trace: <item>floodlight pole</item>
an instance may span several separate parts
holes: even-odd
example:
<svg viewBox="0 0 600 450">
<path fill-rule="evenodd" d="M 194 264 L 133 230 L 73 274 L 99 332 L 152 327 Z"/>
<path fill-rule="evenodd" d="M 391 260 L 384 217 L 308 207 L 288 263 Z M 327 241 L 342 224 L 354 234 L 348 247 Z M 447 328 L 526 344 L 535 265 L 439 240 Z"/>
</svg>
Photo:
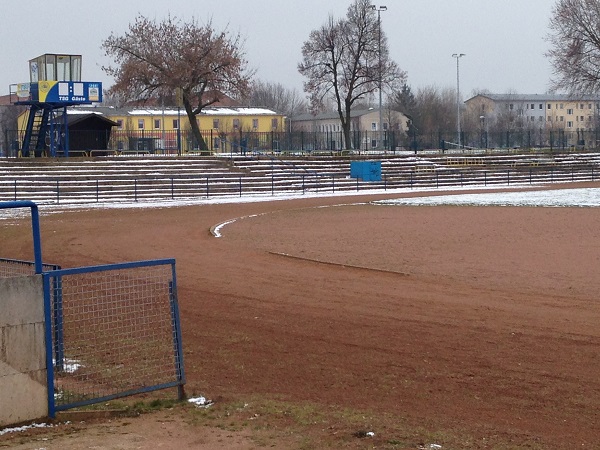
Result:
<svg viewBox="0 0 600 450">
<path fill-rule="evenodd" d="M 379 144 L 383 147 L 383 124 L 382 101 L 382 69 L 381 46 L 381 11 L 386 11 L 388 6 L 379 6 L 371 5 L 372 9 L 377 11 L 378 15 L 378 63 L 379 75 L 378 79 L 379 101 Z"/>
<path fill-rule="evenodd" d="M 459 62 L 460 58 L 467 55 L 461 53 L 456 53 L 451 56 L 456 59 L 457 69 L 457 135 L 458 141 L 457 141 L 459 150 L 461 147 L 461 131 L 460 108 L 460 96 L 459 73 Z"/>
</svg>

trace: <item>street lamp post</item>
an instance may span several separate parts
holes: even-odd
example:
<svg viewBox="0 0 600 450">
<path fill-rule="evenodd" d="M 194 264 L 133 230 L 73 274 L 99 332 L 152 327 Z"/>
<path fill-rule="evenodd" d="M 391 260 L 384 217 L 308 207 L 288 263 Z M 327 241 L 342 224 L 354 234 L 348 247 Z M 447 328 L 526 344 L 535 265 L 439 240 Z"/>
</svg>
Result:
<svg viewBox="0 0 600 450">
<path fill-rule="evenodd" d="M 460 108 L 460 96 L 459 73 L 459 62 L 460 58 L 467 55 L 461 53 L 456 53 L 451 56 L 456 59 L 457 69 L 457 127 L 458 147 L 460 150 L 461 146 L 461 131 Z"/>
<path fill-rule="evenodd" d="M 387 6 L 379 6 L 371 5 L 372 8 L 377 11 L 378 15 L 378 62 L 379 78 L 378 82 L 379 98 L 379 143 L 383 148 L 383 124 L 382 101 L 382 70 L 381 47 L 381 11 L 387 11 Z"/>
</svg>

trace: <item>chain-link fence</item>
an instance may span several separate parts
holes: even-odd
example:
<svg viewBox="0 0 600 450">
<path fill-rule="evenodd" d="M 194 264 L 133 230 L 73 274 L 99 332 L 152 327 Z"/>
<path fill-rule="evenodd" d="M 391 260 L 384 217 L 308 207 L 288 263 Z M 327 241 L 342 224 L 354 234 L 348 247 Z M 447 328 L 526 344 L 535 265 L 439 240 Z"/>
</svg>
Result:
<svg viewBox="0 0 600 450">
<path fill-rule="evenodd" d="M 27 276 L 35 274 L 35 263 L 32 261 L 25 261 L 13 259 L 0 258 L 0 278 L 5 278 L 21 276 Z M 60 269 L 60 265 L 44 264 L 42 266 L 44 271 L 56 270 Z"/>
</svg>

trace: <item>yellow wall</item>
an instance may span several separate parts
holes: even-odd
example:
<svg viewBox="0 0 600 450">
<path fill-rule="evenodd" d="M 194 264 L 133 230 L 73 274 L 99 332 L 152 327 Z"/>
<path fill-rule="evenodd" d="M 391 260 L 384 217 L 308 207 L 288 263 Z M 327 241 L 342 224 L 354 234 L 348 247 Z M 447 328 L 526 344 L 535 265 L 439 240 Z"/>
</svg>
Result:
<svg viewBox="0 0 600 450">
<path fill-rule="evenodd" d="M 243 114 L 235 115 L 213 114 L 208 113 L 197 116 L 197 120 L 202 131 L 218 131 L 213 126 L 213 119 L 219 119 L 219 132 L 230 132 L 235 131 L 234 126 L 234 120 L 239 119 L 239 126 L 238 130 L 245 132 L 252 131 L 260 132 L 285 131 L 285 117 L 280 114 L 265 114 L 249 115 Z M 143 119 L 144 123 L 143 131 L 175 131 L 173 120 L 177 120 L 178 116 L 170 111 L 166 112 L 164 116 L 161 114 L 124 114 L 123 111 L 112 113 L 102 110 L 103 116 L 115 122 L 122 121 L 122 130 L 135 131 L 142 130 L 138 126 L 138 121 Z M 19 116 L 18 121 L 19 130 L 25 130 L 28 114 L 28 110 Z M 180 116 L 181 120 L 181 130 L 190 130 L 190 125 L 186 114 L 182 111 Z M 272 128 L 272 120 L 277 118 L 277 128 Z M 160 120 L 160 126 L 155 128 L 154 120 Z M 258 122 L 256 128 L 253 127 L 255 118 Z M 115 126 L 115 130 L 120 129 Z"/>
<path fill-rule="evenodd" d="M 218 132 L 231 132 L 236 130 L 234 126 L 234 120 L 239 120 L 239 127 L 237 130 L 246 131 L 266 132 L 277 131 L 284 131 L 284 116 L 279 114 L 266 115 L 262 114 L 256 115 L 247 115 L 243 114 L 235 115 L 213 114 L 208 113 L 197 116 L 200 130 L 205 131 L 217 131 L 213 126 L 216 118 L 219 122 Z M 138 125 L 139 119 L 144 121 L 144 130 L 149 131 L 156 130 L 175 131 L 173 120 L 177 120 L 178 116 L 169 112 L 164 115 L 160 114 L 132 114 L 128 115 L 110 114 L 105 114 L 106 117 L 116 122 L 121 120 L 123 124 L 122 129 L 135 131 L 141 129 Z M 190 126 L 187 115 L 183 112 L 181 112 L 181 130 L 189 130 Z M 277 128 L 272 129 L 272 119 L 277 119 Z M 160 121 L 160 126 L 155 129 L 155 120 Z M 257 119 L 257 128 L 254 127 L 254 120 Z"/>
</svg>

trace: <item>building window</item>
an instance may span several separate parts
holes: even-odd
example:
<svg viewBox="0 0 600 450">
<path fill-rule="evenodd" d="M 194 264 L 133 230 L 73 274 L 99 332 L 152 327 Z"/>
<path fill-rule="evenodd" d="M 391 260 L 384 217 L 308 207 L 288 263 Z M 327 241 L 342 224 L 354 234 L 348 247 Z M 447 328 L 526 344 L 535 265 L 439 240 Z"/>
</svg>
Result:
<svg viewBox="0 0 600 450">
<path fill-rule="evenodd" d="M 591 110 L 593 108 L 591 103 L 588 104 L 588 109 Z"/>
<path fill-rule="evenodd" d="M 564 104 L 562 103 L 559 105 L 560 109 L 563 109 L 564 108 Z"/>
<path fill-rule="evenodd" d="M 233 127 L 235 130 L 239 129 L 240 125 L 240 120 L 236 118 L 237 119 L 233 119 Z"/>
<path fill-rule="evenodd" d="M 253 119 L 253 129 L 256 129 L 254 130 L 258 129 L 258 119 Z"/>
<path fill-rule="evenodd" d="M 144 119 L 138 119 L 138 129 L 144 129 Z"/>
<path fill-rule="evenodd" d="M 572 121 L 568 121 L 567 123 L 567 127 L 570 128 L 574 127 L 573 126 L 573 122 Z"/>
<path fill-rule="evenodd" d="M 535 109 L 535 106 L 532 102 L 531 107 L 532 110 Z"/>
<path fill-rule="evenodd" d="M 539 121 L 542 122 L 544 118 L 543 116 L 539 116 Z"/>
<path fill-rule="evenodd" d="M 542 110 L 543 108 L 543 104 L 539 104 L 539 109 Z"/>
<path fill-rule="evenodd" d="M 371 125 L 371 130 L 373 131 L 377 131 L 377 124 L 376 122 L 372 122 Z"/>
<path fill-rule="evenodd" d="M 547 119 L 548 122 L 552 122 L 552 116 L 548 116 Z"/>
<path fill-rule="evenodd" d="M 179 129 L 179 120 L 177 119 L 173 119 L 173 129 Z"/>
<path fill-rule="evenodd" d="M 560 116 L 560 122 L 563 122 L 564 120 L 564 116 Z"/>
<path fill-rule="evenodd" d="M 580 109 L 584 109 L 584 104 L 582 104 L 584 103 L 580 104 Z"/>
<path fill-rule="evenodd" d="M 514 109 L 514 105 L 513 104 L 509 104 L 509 110 L 513 111 L 512 110 Z"/>
<path fill-rule="evenodd" d="M 552 109 L 552 105 L 550 104 L 548 104 L 547 107 L 547 109 L 550 109 L 548 110 Z"/>
<path fill-rule="evenodd" d="M 573 110 L 574 109 L 571 108 L 567 109 L 567 113 L 568 115 L 572 115 L 573 114 Z"/>
<path fill-rule="evenodd" d="M 387 122 L 383 122 L 383 130 L 387 131 L 389 128 L 389 124 Z"/>
<path fill-rule="evenodd" d="M 118 119 L 116 122 L 117 124 L 117 128 L 119 129 L 123 129 L 123 121 L 122 119 Z"/>
<path fill-rule="evenodd" d="M 278 127 L 278 120 L 277 118 L 273 118 L 272 121 L 272 125 L 270 126 L 274 129 L 277 129 Z"/>
<path fill-rule="evenodd" d="M 154 122 L 154 129 L 160 129 L 161 127 L 161 123 L 160 119 L 155 119 Z"/>
<path fill-rule="evenodd" d="M 217 129 L 218 131 L 219 127 L 219 119 L 213 119 L 213 129 Z"/>
</svg>

